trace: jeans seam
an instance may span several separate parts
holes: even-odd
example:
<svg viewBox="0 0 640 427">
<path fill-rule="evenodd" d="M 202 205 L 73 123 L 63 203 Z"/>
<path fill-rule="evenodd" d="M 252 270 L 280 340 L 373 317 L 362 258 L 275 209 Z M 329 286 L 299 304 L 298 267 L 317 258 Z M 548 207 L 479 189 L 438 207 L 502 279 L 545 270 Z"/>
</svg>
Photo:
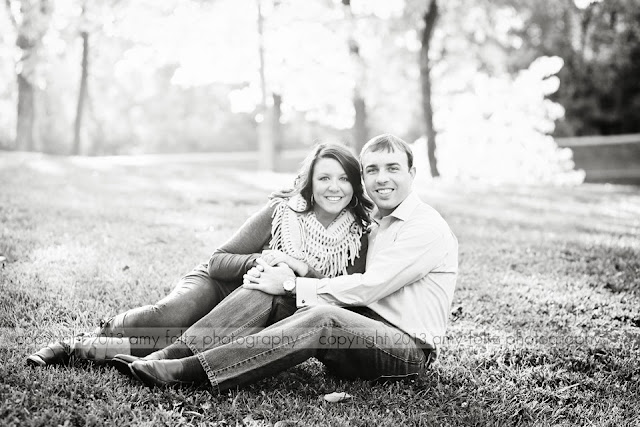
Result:
<svg viewBox="0 0 640 427">
<path fill-rule="evenodd" d="M 271 311 L 271 307 L 269 307 L 264 310 L 250 320 L 244 323 L 242 326 L 232 332 L 231 336 L 232 336 L 236 333 L 246 329 L 251 326 L 260 318 Z"/>
<path fill-rule="evenodd" d="M 218 394 L 220 393 L 218 384 L 216 376 L 206 359 L 203 352 L 201 352 L 194 346 L 190 343 L 187 342 L 181 338 L 177 339 L 188 347 L 197 358 L 206 374 L 209 381 L 217 390 Z"/>
<path fill-rule="evenodd" d="M 233 338 L 237 333 L 246 329 L 253 325 L 260 318 L 272 309 L 268 308 L 261 312 L 239 327 L 231 332 L 228 336 Z M 176 340 L 179 341 L 186 345 L 191 351 L 195 355 L 202 352 L 194 346 L 190 341 L 194 341 L 183 337 L 188 331 L 188 330 Z"/>
<path fill-rule="evenodd" d="M 224 372 L 263 356 L 280 349 L 288 345 L 294 344 L 303 339 L 315 333 L 319 330 L 329 327 L 343 330 L 354 335 L 362 337 L 366 337 L 366 335 L 361 335 L 351 330 L 335 324 L 333 323 L 319 325 L 305 334 L 298 336 L 296 340 L 286 344 L 282 344 L 264 351 L 235 363 L 222 369 L 212 370 L 204 358 L 202 353 L 198 354 L 198 357 L 207 373 L 208 378 L 211 384 L 219 391 L 219 385 L 217 380 L 216 373 Z M 391 353 L 380 347 L 374 342 L 373 344 L 377 350 L 402 362 L 413 365 L 424 365 L 425 361 L 414 361 L 403 358 Z M 383 375 L 376 378 L 391 377 L 406 377 L 416 375 L 419 373 L 413 373 L 404 375 L 386 376 Z"/>
<path fill-rule="evenodd" d="M 375 346 L 377 350 L 381 351 L 387 355 L 392 357 L 405 363 L 416 364 L 422 364 L 426 362 L 424 360 L 420 361 L 407 360 L 407 359 L 394 354 L 389 352 L 384 348 L 378 346 L 374 339 L 372 345 Z M 333 326 L 339 329 L 346 331 L 354 335 L 365 339 L 366 342 L 368 338 L 371 338 L 366 335 L 357 333 L 350 329 L 342 326 Z M 424 352 L 420 351 L 421 354 L 424 355 Z M 426 360 L 426 354 L 425 357 Z"/>
<path fill-rule="evenodd" d="M 220 394 L 220 390 L 217 378 L 214 372 L 207 361 L 203 353 L 195 353 L 199 361 L 205 372 L 210 383 L 215 389 L 218 395 Z"/>
<path fill-rule="evenodd" d="M 384 348 L 379 347 L 373 339 L 373 345 L 377 350 L 382 352 L 389 356 L 406 364 L 412 365 L 416 365 L 420 366 L 420 371 L 424 371 L 427 358 L 424 352 L 420 351 L 420 353 L 423 357 L 421 361 L 406 360 L 408 359 L 401 357 L 389 352 Z M 381 379 L 387 378 L 392 379 L 407 378 L 413 376 L 418 376 L 421 372 L 417 372 L 411 373 L 397 375 L 381 375 L 375 378 L 373 381 L 377 381 Z M 369 337 L 363 334 L 360 334 L 342 326 L 335 326 L 336 328 L 341 329 L 356 336 L 361 336 L 359 337 L 365 338 L 365 342 Z"/>
<path fill-rule="evenodd" d="M 311 335 L 316 333 L 317 331 L 327 327 L 334 327 L 334 324 L 325 324 L 317 327 L 303 335 L 298 336 L 298 338 L 290 343 L 280 345 L 269 349 L 245 359 L 242 360 L 224 368 L 213 371 L 209 377 L 210 381 L 212 376 L 215 380 L 215 372 L 223 372 L 244 364 L 250 361 L 277 350 L 291 344 L 294 344 L 303 339 Z M 217 378 L 215 382 L 214 386 L 218 387 Z"/>
<path fill-rule="evenodd" d="M 201 351 L 187 339 L 183 339 L 182 335 L 178 340 L 188 347 L 191 351 L 197 358 L 202 366 L 206 374 L 209 381 L 216 390 L 219 395 L 220 391 L 216 375 L 212 368 L 210 366 L 205 357 L 203 352 Z M 268 308 L 263 311 L 248 321 L 240 327 L 232 332 L 230 335 L 231 336 L 238 332 L 248 328 L 250 325 L 255 324 L 256 320 L 263 316 L 264 314 L 269 312 L 272 308 Z"/>
</svg>

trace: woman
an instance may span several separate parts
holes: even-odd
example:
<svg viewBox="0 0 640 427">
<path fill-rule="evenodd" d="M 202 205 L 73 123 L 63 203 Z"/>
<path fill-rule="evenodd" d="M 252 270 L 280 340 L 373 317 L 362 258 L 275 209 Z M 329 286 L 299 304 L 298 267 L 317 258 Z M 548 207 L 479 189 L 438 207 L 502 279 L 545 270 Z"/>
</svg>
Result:
<svg viewBox="0 0 640 427">
<path fill-rule="evenodd" d="M 78 358 L 96 361 L 109 361 L 117 354 L 141 357 L 168 346 L 199 320 L 206 326 L 206 315 L 228 295 L 242 284 L 242 276 L 256 265 L 256 259 L 262 257 L 269 265 L 288 264 L 298 276 L 317 277 L 363 272 L 366 254 L 366 230 L 370 223 L 369 213 L 373 205 L 363 192 L 358 160 L 345 146 L 319 144 L 304 162 L 296 181 L 295 189 L 274 194 L 267 206 L 249 218 L 230 240 L 214 252 L 208 264 L 203 264 L 182 279 L 171 293 L 156 304 L 133 309 L 109 319 L 91 337 L 80 337 L 73 342 L 62 342 L 48 346 L 27 358 L 27 363 L 36 366 L 66 363 L 72 355 Z M 246 317 L 258 312 L 272 322 L 292 313 L 290 302 L 265 298 L 254 292 L 246 294 L 252 299 L 248 313 L 221 311 L 225 319 L 216 319 L 231 327 L 235 324 L 246 325 Z"/>
</svg>

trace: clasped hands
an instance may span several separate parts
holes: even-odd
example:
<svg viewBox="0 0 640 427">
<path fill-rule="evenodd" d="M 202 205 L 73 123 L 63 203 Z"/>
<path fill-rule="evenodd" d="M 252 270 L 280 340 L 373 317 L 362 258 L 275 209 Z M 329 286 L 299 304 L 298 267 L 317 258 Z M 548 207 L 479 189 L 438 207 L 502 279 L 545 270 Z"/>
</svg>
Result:
<svg viewBox="0 0 640 427">
<path fill-rule="evenodd" d="M 248 270 L 243 276 L 243 288 L 258 290 L 273 295 L 285 295 L 283 285 L 285 281 L 296 277 L 296 273 L 301 276 L 305 275 L 308 270 L 307 264 L 277 250 L 266 250 L 262 252 L 262 256 L 256 260 L 257 265 Z"/>
</svg>

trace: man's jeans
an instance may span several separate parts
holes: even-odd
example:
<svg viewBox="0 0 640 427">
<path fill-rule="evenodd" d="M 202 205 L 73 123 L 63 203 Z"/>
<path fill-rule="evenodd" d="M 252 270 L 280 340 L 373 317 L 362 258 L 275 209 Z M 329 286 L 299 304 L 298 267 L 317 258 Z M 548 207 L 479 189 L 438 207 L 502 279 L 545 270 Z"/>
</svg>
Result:
<svg viewBox="0 0 640 427">
<path fill-rule="evenodd" d="M 276 297 L 257 291 L 239 288 L 226 298 L 208 314 L 186 331 L 180 339 L 197 355 L 214 389 L 220 392 L 270 376 L 294 366 L 312 357 L 319 359 L 336 375 L 346 378 L 360 378 L 370 380 L 398 379 L 418 375 L 431 362 L 432 352 L 422 350 L 410 336 L 387 322 L 367 307 L 345 308 L 325 305 L 296 309 L 294 297 Z"/>
</svg>

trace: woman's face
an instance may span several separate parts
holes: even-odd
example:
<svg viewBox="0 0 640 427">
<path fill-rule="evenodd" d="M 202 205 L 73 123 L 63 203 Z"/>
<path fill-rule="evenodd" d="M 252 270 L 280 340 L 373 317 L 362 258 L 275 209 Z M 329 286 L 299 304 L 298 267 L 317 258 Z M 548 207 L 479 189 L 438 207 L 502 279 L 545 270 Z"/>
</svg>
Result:
<svg viewBox="0 0 640 427">
<path fill-rule="evenodd" d="M 330 158 L 321 158 L 315 164 L 312 179 L 312 190 L 314 201 L 314 210 L 317 216 L 324 225 L 324 220 L 332 221 L 351 201 L 354 192 L 351 184 L 342 166 L 337 160 Z"/>
</svg>

